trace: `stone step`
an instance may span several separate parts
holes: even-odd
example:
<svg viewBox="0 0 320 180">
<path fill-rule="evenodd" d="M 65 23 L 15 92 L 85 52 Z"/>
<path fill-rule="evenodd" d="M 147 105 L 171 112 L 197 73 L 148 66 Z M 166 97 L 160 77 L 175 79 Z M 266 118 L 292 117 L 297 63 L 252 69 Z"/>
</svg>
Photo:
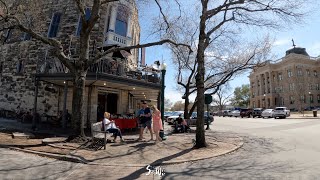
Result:
<svg viewBox="0 0 320 180">
<path fill-rule="evenodd" d="M 12 135 L 13 138 L 16 139 L 28 139 L 36 137 L 35 136 L 34 134 L 27 132 L 22 132 L 24 133 L 18 132 L 13 132 Z"/>
<path fill-rule="evenodd" d="M 44 144 L 48 144 L 59 143 L 64 142 L 68 139 L 65 137 L 54 137 L 50 138 L 46 138 L 42 140 L 42 143 Z"/>
</svg>

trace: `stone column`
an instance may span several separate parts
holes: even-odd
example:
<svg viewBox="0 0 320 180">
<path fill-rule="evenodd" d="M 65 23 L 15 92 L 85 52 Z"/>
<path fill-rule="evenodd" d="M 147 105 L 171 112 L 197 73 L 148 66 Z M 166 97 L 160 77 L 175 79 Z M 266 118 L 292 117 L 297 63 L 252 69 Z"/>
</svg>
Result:
<svg viewBox="0 0 320 180">
<path fill-rule="evenodd" d="M 132 37 L 131 31 L 132 27 L 131 29 L 132 25 L 132 21 L 131 23 L 132 19 L 132 15 L 129 15 L 127 23 L 127 37 L 131 37 L 130 38 Z"/>
<path fill-rule="evenodd" d="M 264 96 L 263 95 L 264 93 L 264 89 L 263 85 L 264 87 L 263 82 L 263 78 L 262 74 L 259 75 L 260 83 L 260 97 Z M 259 98 L 261 99 L 263 98 Z"/>
<path fill-rule="evenodd" d="M 115 5 L 110 7 L 111 13 L 110 23 L 109 28 L 112 32 L 115 32 L 115 26 L 117 15 L 118 6 Z"/>
</svg>

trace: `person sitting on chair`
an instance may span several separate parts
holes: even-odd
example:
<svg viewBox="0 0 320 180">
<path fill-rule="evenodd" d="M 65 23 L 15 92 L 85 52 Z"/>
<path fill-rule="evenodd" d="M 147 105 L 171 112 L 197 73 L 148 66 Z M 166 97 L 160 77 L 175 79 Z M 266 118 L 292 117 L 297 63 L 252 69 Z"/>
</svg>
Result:
<svg viewBox="0 0 320 180">
<path fill-rule="evenodd" d="M 120 136 L 121 143 L 122 142 L 124 142 L 124 138 L 123 140 L 122 135 L 120 129 L 115 126 L 115 123 L 112 119 L 111 121 L 109 120 L 110 116 L 110 113 L 109 112 L 105 112 L 104 114 L 104 118 L 103 122 L 105 131 L 107 131 L 111 133 L 113 133 L 114 140 L 112 141 L 115 142 L 118 135 L 119 136 Z"/>
</svg>

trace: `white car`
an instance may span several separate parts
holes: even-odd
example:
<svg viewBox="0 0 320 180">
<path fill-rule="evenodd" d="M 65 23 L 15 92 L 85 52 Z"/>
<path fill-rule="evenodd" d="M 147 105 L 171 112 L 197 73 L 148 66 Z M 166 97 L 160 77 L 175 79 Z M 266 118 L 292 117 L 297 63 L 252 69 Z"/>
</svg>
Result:
<svg viewBox="0 0 320 180">
<path fill-rule="evenodd" d="M 266 109 L 261 113 L 261 117 L 263 118 L 267 117 L 265 118 L 273 118 L 274 116 L 274 110 L 272 109 Z"/>
<path fill-rule="evenodd" d="M 180 116 L 178 115 L 181 115 L 183 119 L 183 113 L 185 112 L 181 111 L 178 111 L 174 112 L 171 114 L 172 115 L 167 118 L 167 122 L 170 124 L 173 124 L 175 120 Z"/>
<path fill-rule="evenodd" d="M 240 111 L 239 110 L 235 110 L 233 111 L 232 111 L 230 115 L 234 117 L 240 117 Z"/>
<path fill-rule="evenodd" d="M 287 109 L 287 107 L 276 107 L 274 111 L 274 116 L 275 120 L 278 116 L 278 118 L 285 118 L 289 116 L 290 116 L 290 110 Z"/>
</svg>

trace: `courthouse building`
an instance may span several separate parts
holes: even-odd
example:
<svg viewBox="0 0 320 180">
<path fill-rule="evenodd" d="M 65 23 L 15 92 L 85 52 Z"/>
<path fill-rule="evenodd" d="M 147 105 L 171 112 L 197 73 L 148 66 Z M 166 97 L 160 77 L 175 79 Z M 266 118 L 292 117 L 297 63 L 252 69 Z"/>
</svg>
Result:
<svg viewBox="0 0 320 180">
<path fill-rule="evenodd" d="M 249 76 L 250 80 L 250 91 L 251 89 L 250 106 L 253 108 L 274 108 L 280 106 L 285 106 L 292 110 L 299 110 L 320 107 L 320 86 L 319 88 L 320 80 L 320 58 L 310 57 L 305 48 L 295 47 L 286 51 L 286 56 L 276 61 L 268 61 L 265 66 L 254 68 L 254 69 Z"/>
<path fill-rule="evenodd" d="M 0 51 L 0 111 L 28 111 L 34 107 L 36 87 L 38 88 L 37 101 L 37 110 L 39 114 L 57 115 L 63 108 L 65 104 L 70 113 L 72 109 L 72 75 L 66 67 L 52 55 L 52 49 L 48 46 L 34 40 L 27 34 L 14 29 L 9 29 L 0 38 L 1 42 Z M 138 102 L 145 99 L 157 102 L 161 88 L 159 71 L 151 68 L 139 67 L 139 50 L 135 49 L 128 52 L 124 51 L 113 53 L 112 58 L 106 58 L 90 67 L 87 76 L 85 91 L 85 101 L 84 118 L 87 124 L 97 121 L 97 111 L 107 111 L 113 114 L 126 115 L 134 112 L 137 107 Z M 123 46 L 138 45 L 140 40 L 140 28 L 138 20 L 138 11 L 134 0 L 121 0 L 116 2 L 109 3 L 102 8 L 99 21 L 94 27 L 90 39 L 90 53 L 93 57 L 96 52 L 114 45 Z M 46 0 L 41 2 L 41 13 L 34 22 L 33 27 L 42 35 L 60 40 L 69 56 L 77 58 L 79 49 L 79 36 L 81 28 L 81 18 L 75 2 L 71 0 Z M 85 10 L 86 18 L 90 18 L 91 10 L 90 3 Z M 24 14 L 32 14 L 31 11 Z"/>
</svg>

